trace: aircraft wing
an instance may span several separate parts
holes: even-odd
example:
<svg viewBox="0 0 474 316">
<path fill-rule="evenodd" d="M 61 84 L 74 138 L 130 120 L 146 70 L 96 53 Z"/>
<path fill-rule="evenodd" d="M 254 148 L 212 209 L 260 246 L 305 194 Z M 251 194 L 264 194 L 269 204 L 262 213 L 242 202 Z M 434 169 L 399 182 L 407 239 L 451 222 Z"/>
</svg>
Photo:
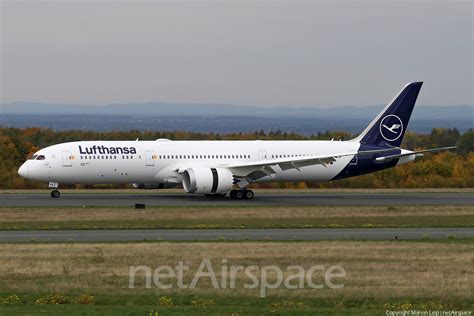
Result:
<svg viewBox="0 0 474 316">
<path fill-rule="evenodd" d="M 246 177 L 250 174 L 255 172 L 259 173 L 259 177 L 275 173 L 272 167 L 278 166 L 283 170 L 295 169 L 298 170 L 302 167 L 319 164 L 324 165 L 337 160 L 335 159 L 342 157 L 368 154 L 392 151 L 399 148 L 388 148 L 379 150 L 357 151 L 335 153 L 320 155 L 314 155 L 298 156 L 282 158 L 254 161 L 217 166 L 220 167 L 224 167 L 229 169 L 234 173 L 235 177 Z"/>
</svg>

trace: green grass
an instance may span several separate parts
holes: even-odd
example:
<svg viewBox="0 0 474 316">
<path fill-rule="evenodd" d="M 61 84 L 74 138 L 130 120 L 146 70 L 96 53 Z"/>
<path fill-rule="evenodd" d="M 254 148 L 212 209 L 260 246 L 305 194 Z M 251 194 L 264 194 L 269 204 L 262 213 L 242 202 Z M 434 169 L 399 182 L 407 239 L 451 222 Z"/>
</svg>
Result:
<svg viewBox="0 0 474 316">
<path fill-rule="evenodd" d="M 0 207 L 0 230 L 105 229 L 217 229 L 232 228 L 236 229 L 245 228 L 379 228 L 402 227 L 410 228 L 429 227 L 474 227 L 474 206 L 465 205 L 463 206 L 287 206 L 272 207 L 266 206 L 210 206 L 193 206 L 189 207 L 177 206 L 170 207 L 164 206 L 151 207 L 141 210 L 137 210 L 132 207 Z"/>
<path fill-rule="evenodd" d="M 456 302 L 449 301 L 441 303 L 430 300 L 418 300 L 412 301 L 405 299 L 393 299 L 387 301 L 374 299 L 352 300 L 314 299 L 299 299 L 280 297 L 264 298 L 264 299 L 246 296 L 208 296 L 170 295 L 164 296 L 167 302 L 172 302 L 170 306 L 160 305 L 160 296 L 155 294 L 132 296 L 124 296 L 100 295 L 95 297 L 95 301 L 91 304 L 86 305 L 76 304 L 48 305 L 39 305 L 34 302 L 41 294 L 20 295 L 21 302 L 10 305 L 0 305 L 0 315 L 7 315 L 133 315 L 148 316 L 171 315 L 253 315 L 257 314 L 270 315 L 382 315 L 387 309 L 394 310 L 470 310 L 474 301 Z M 199 304 L 199 301 L 211 302 L 208 304 Z"/>
<path fill-rule="evenodd" d="M 285 315 L 380 315 L 384 313 L 384 310 L 366 310 L 358 307 L 336 309 L 332 308 L 316 307 L 308 307 L 296 309 L 291 307 L 287 308 L 272 309 L 268 307 L 261 307 L 258 305 L 252 307 L 239 305 L 229 306 L 198 307 L 188 306 L 160 307 L 152 305 L 141 305 L 137 306 L 131 305 L 112 305 L 108 306 L 90 305 L 64 305 L 46 306 L 21 305 L 17 306 L 0 306 L 0 315 L 104 315 L 117 316 L 115 315 L 144 316 L 179 315 Z"/>
<path fill-rule="evenodd" d="M 0 222 L 0 230 L 55 230 L 59 229 L 63 230 L 100 229 L 216 229 L 271 228 L 390 228 L 451 227 L 474 227 L 474 215 L 453 215 L 451 216 L 418 216 L 396 217 L 392 216 L 356 217 L 334 217 L 283 219 L 250 219 L 246 218 L 238 219 L 213 219 L 193 220 L 187 219 L 165 220 L 148 220 L 144 219 L 130 220 L 105 220 L 63 221 L 45 222 L 41 221 L 23 222 Z"/>
<path fill-rule="evenodd" d="M 124 243 L 0 244 L 0 315 L 223 315 L 385 315 L 385 310 L 470 310 L 474 304 L 474 298 L 470 295 L 471 287 L 473 241 L 462 242 L 447 240 L 442 242 L 413 241 L 401 242 L 366 242 L 344 241 L 318 242 L 256 242 L 222 243 L 199 242 L 159 243 Z M 343 288 L 338 290 L 320 289 L 287 289 L 283 287 L 268 291 L 266 298 L 259 298 L 258 289 L 251 290 L 243 288 L 244 274 L 239 274 L 236 289 L 215 289 L 208 280 L 200 281 L 195 289 L 160 289 L 156 287 L 146 288 L 144 276 L 138 277 L 133 289 L 128 287 L 128 273 L 130 265 L 145 265 L 154 268 L 160 265 L 174 266 L 180 260 L 191 267 L 184 279 L 188 283 L 202 258 L 209 258 L 217 267 L 223 258 L 227 258 L 230 265 L 274 265 L 285 267 L 296 264 L 306 267 L 316 264 L 328 265 L 341 264 L 347 272 Z M 65 305 L 38 305 L 37 300 L 51 293 L 59 293 Z M 93 298 L 82 304 L 86 301 L 78 299 L 86 294 Z M 19 300 L 5 300 L 17 294 Z"/>
</svg>

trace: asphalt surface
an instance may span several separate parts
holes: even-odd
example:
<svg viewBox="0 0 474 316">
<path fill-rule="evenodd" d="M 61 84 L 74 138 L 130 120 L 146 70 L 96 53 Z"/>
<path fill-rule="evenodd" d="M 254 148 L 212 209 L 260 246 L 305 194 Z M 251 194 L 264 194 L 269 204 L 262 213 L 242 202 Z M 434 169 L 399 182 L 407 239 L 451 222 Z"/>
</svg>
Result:
<svg viewBox="0 0 474 316">
<path fill-rule="evenodd" d="M 257 192 L 253 200 L 232 200 L 228 197 L 220 198 L 186 194 L 123 194 L 119 193 L 105 194 L 89 194 L 63 193 L 59 199 L 53 199 L 47 193 L 43 194 L 0 194 L 0 206 L 128 206 L 132 206 L 136 203 L 141 203 L 150 206 L 196 206 L 219 205 L 226 206 L 239 205 L 262 206 L 300 206 L 311 205 L 334 206 L 343 205 L 360 206 L 383 205 L 387 206 L 394 205 L 474 205 L 474 194 L 466 192 L 458 193 L 331 193 L 261 194 Z"/>
<path fill-rule="evenodd" d="M 69 242 L 73 241 L 82 242 L 106 242 L 149 241 L 210 241 L 243 240 L 268 241 L 317 240 L 401 240 L 439 239 L 458 238 L 474 238 L 474 228 L 468 228 L 361 228 L 347 229 L 339 228 L 335 229 L 193 229 L 178 229 L 122 230 L 67 230 L 45 231 L 0 231 L 0 242 Z"/>
</svg>

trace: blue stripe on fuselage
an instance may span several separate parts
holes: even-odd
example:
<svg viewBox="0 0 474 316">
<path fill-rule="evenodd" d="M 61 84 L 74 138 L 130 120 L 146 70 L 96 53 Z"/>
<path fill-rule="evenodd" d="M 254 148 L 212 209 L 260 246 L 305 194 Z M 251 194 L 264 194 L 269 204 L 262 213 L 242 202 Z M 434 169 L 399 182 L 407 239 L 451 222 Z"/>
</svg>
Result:
<svg viewBox="0 0 474 316">
<path fill-rule="evenodd" d="M 391 151 L 380 153 L 358 155 L 357 160 L 356 164 L 347 163 L 349 164 L 331 180 L 336 180 L 365 174 L 373 172 L 382 170 L 393 167 L 398 163 L 398 159 L 394 159 L 387 162 L 380 163 L 376 163 L 375 160 L 378 157 L 400 154 L 402 150 L 398 149 L 394 149 Z M 378 150 L 387 148 L 383 147 L 371 145 L 361 144 L 358 151 Z"/>
</svg>

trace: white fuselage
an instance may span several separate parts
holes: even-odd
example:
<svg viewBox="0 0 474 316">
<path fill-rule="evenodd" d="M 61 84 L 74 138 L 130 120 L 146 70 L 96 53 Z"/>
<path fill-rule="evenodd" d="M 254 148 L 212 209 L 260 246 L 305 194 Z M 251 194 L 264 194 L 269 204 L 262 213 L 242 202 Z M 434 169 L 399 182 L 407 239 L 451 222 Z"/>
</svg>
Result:
<svg viewBox="0 0 474 316">
<path fill-rule="evenodd" d="M 223 167 L 237 163 L 267 160 L 276 158 L 297 157 L 331 153 L 357 151 L 360 146 L 359 142 L 347 141 L 181 141 L 158 140 L 154 141 L 85 141 L 65 143 L 51 146 L 38 151 L 35 155 L 44 155 L 45 160 L 28 160 L 20 169 L 19 173 L 30 179 L 44 181 L 62 183 L 94 184 L 99 183 L 180 183 L 182 179 L 178 169 L 190 168 L 200 166 Z M 283 170 L 275 166 L 275 173 L 258 179 L 257 182 L 280 181 L 328 181 L 332 179 L 348 165 L 354 156 L 341 157 L 332 163 L 312 165 L 296 169 Z"/>
</svg>

